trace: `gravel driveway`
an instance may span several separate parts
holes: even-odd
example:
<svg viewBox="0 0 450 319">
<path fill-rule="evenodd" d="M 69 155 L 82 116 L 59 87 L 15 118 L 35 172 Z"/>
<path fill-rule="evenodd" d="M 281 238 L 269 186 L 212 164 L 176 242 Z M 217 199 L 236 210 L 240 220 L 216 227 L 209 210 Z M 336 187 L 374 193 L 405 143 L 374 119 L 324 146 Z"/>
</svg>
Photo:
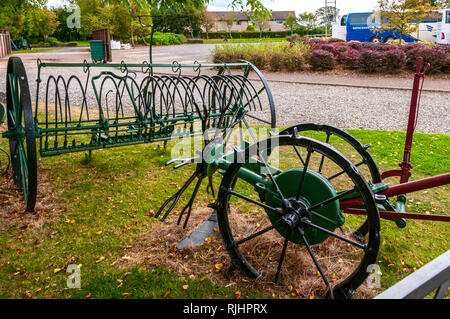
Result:
<svg viewBox="0 0 450 319">
<path fill-rule="evenodd" d="M 332 125 L 341 128 L 401 131 L 406 131 L 411 94 L 411 91 L 401 90 L 345 87 L 341 86 L 331 86 L 270 82 L 270 86 L 275 102 L 277 114 L 277 122 L 281 125 L 293 125 L 299 123 L 312 122 Z M 417 132 L 450 134 L 450 94 L 443 92 L 427 92 L 423 91 L 421 98 L 418 123 L 416 128 Z"/>
<path fill-rule="evenodd" d="M 269 81 L 269 85 L 273 94 L 276 108 L 278 126 L 285 126 L 308 122 L 312 122 L 332 125 L 341 128 L 406 131 L 411 92 L 410 90 L 367 88 L 351 87 L 335 85 L 319 85 Z M 417 132 L 450 134 L 450 92 L 440 92 L 424 91 L 422 94 L 420 111 Z M 25 62 L 33 102 L 36 88 L 36 56 L 32 59 L 30 53 Z M 59 68 L 56 72 L 67 78 L 74 73 L 83 76 L 81 69 Z M 160 49 L 166 51 L 156 52 L 155 61 L 167 60 L 168 51 L 174 47 Z M 5 70 L 2 65 L 0 72 L 0 92 L 5 92 Z M 144 55 L 147 49 L 141 49 L 133 53 Z M 90 104 L 95 101 L 93 94 L 89 94 Z M 81 105 L 81 98 L 78 98 L 78 103 L 71 102 L 72 105 Z M 206 52 L 200 51 L 204 56 L 210 47 L 202 48 Z M 201 48 L 192 47 L 192 53 Z M 180 50 L 176 49 L 172 54 L 179 54 Z M 41 102 L 45 96 L 41 90 Z M 70 50 L 63 56 L 70 56 Z M 75 91 L 70 95 L 77 95 Z M 88 51 L 82 54 L 89 55 Z M 126 53 L 131 54 L 134 50 Z M 45 53 L 48 55 L 56 53 Z M 72 97 L 77 100 L 76 96 Z"/>
</svg>

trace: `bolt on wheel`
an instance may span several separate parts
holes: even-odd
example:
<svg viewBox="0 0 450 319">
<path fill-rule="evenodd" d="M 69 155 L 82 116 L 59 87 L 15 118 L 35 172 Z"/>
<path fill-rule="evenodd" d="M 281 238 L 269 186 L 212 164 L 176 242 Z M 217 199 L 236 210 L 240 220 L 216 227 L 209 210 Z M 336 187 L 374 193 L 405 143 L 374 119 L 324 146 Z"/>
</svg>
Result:
<svg viewBox="0 0 450 319">
<path fill-rule="evenodd" d="M 225 245 L 230 255 L 232 266 L 246 275 L 282 284 L 295 285 L 306 295 L 316 290 L 329 294 L 334 297 L 351 297 L 356 289 L 362 284 L 369 274 L 368 267 L 376 261 L 380 238 L 380 228 L 378 212 L 373 195 L 364 178 L 355 166 L 339 152 L 327 144 L 308 138 L 293 134 L 270 138 L 253 145 L 235 157 L 243 159 L 238 163 L 232 163 L 224 175 L 216 204 L 219 226 Z M 354 229 L 360 226 L 345 217 L 339 207 L 339 200 L 357 193 L 363 198 L 363 205 L 367 212 L 369 232 L 367 237 L 361 241 L 352 236 Z M 271 154 L 256 173 L 265 177 L 263 182 L 257 182 L 253 187 L 247 182 L 252 178 L 243 172 L 252 160 L 265 158 L 257 154 Z M 330 180 L 326 178 L 342 171 L 339 177 Z M 307 287 L 300 282 L 308 282 Z M 244 182 L 240 177 L 247 178 Z"/>
</svg>

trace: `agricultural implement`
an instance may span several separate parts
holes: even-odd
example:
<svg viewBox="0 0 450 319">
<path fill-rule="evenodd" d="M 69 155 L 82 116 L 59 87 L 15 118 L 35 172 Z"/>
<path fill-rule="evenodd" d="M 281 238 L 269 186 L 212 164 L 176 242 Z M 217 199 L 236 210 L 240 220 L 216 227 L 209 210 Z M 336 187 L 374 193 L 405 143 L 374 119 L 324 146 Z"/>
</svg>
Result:
<svg viewBox="0 0 450 319">
<path fill-rule="evenodd" d="M 346 131 L 331 126 L 308 123 L 294 126 L 277 133 L 274 102 L 267 82 L 257 68 L 245 61 L 215 64 L 155 64 L 147 63 L 137 64 L 45 63 L 38 60 L 35 104 L 33 109 L 24 66 L 19 58 L 13 57 L 8 61 L 7 78 L 7 115 L 8 129 L 2 136 L 9 139 L 13 178 L 16 186 L 23 194 L 27 211 L 34 211 L 37 194 L 37 164 L 36 143 L 41 157 L 53 156 L 75 152 L 86 152 L 90 157 L 93 150 L 146 143 L 161 142 L 188 137 L 200 137 L 202 144 L 191 157 L 167 161 L 179 168 L 191 163 L 196 166 L 194 172 L 177 192 L 163 203 L 155 216 L 165 221 L 191 183 L 195 185 L 190 198 L 179 214 L 178 225 L 184 219 L 184 227 L 190 218 L 195 198 L 203 180 L 208 179 L 207 189 L 214 194 L 213 177 L 217 171 L 222 177 L 216 201 L 208 206 L 214 209 L 224 244 L 231 258 L 231 265 L 246 275 L 257 278 L 267 278 L 276 282 L 289 280 L 289 266 L 286 261 L 292 254 L 289 243 L 310 257 L 311 267 L 323 281 L 325 289 L 333 297 L 351 297 L 369 274 L 371 265 L 375 264 L 380 242 L 380 217 L 394 220 L 399 227 L 405 227 L 405 218 L 449 221 L 449 216 L 405 213 L 406 193 L 450 183 L 450 173 L 408 183 L 412 137 L 415 126 L 420 82 L 424 77 L 419 60 L 414 82 L 404 159 L 399 170 L 381 174 L 368 150 L 370 145 L 364 145 Z M 384 177 L 401 176 L 400 185 L 390 186 L 382 182 Z M 62 69 L 74 70 L 69 78 L 53 73 Z M 348 156 L 336 148 L 342 144 L 352 151 Z M 270 133 L 264 139 L 258 138 L 257 130 Z M 397 196 L 396 205 L 391 204 L 388 198 Z"/>
</svg>

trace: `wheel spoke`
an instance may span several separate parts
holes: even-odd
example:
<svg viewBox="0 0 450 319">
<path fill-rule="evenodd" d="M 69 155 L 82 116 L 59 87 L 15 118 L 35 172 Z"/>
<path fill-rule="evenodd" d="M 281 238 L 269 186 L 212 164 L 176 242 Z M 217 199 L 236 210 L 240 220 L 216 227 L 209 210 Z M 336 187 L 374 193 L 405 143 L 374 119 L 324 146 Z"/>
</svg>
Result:
<svg viewBox="0 0 450 319">
<path fill-rule="evenodd" d="M 326 156 L 322 154 L 321 160 L 318 171 L 321 175 L 321 173 L 322 169 L 325 157 Z M 327 132 L 327 137 L 325 143 L 327 143 L 328 144 L 330 139 L 331 133 Z"/>
<path fill-rule="evenodd" d="M 284 260 L 287 247 L 289 240 L 290 235 L 292 231 L 289 229 L 287 232 L 283 246 L 277 270 L 274 282 L 277 283 L 281 270 L 282 264 Z"/>
<path fill-rule="evenodd" d="M 279 214 L 279 211 L 275 208 L 269 206 L 265 204 L 252 199 L 246 196 L 241 194 L 234 191 L 230 188 L 229 190 L 228 188 L 228 193 L 240 198 L 257 205 L 263 208 Z"/>
<path fill-rule="evenodd" d="M 328 178 L 327 177 L 328 181 L 329 181 L 343 174 L 344 173 L 346 172 L 343 170 L 341 171 L 340 172 L 335 174 Z M 358 167 L 366 162 L 364 160 L 354 165 L 356 166 L 357 167 Z"/>
<path fill-rule="evenodd" d="M 280 220 L 278 220 L 272 225 L 267 227 L 260 231 L 245 238 L 238 241 L 234 242 L 234 245 L 237 246 L 249 240 L 257 237 L 275 228 L 280 224 Z"/>
<path fill-rule="evenodd" d="M 298 231 L 304 244 L 306 247 L 313 261 L 321 276 L 327 287 L 329 287 L 329 283 L 327 278 L 319 264 L 313 252 L 312 251 L 310 246 L 306 238 L 302 229 L 298 227 Z"/>
<path fill-rule="evenodd" d="M 297 145 L 293 145 L 293 147 L 295 151 L 303 165 L 304 166 L 305 166 L 305 162 L 302 157 L 296 146 Z"/>
<path fill-rule="evenodd" d="M 304 166 L 303 171 L 299 185 L 299 188 L 297 194 L 296 199 L 299 200 L 302 190 L 306 175 L 308 168 L 309 163 L 312 151 L 310 150 L 308 150 L 308 152 Z"/>
<path fill-rule="evenodd" d="M 329 203 L 339 199 L 343 197 L 356 191 L 356 189 L 354 188 L 343 192 L 341 192 L 337 195 L 321 202 L 312 206 L 309 209 L 308 207 L 308 211 L 313 211 L 324 206 Z"/>
<path fill-rule="evenodd" d="M 346 242 L 359 248 L 364 250 L 366 249 L 366 245 L 361 245 L 363 244 L 358 243 L 346 238 L 326 229 L 312 223 L 306 220 L 302 220 L 303 223 L 309 226 L 318 230 L 326 233 L 336 238 Z"/>
</svg>

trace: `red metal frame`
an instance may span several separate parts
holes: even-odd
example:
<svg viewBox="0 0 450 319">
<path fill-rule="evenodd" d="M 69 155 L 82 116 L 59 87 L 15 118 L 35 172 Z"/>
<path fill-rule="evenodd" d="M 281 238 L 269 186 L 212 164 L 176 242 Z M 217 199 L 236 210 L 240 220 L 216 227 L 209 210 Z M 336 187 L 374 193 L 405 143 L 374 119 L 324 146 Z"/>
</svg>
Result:
<svg viewBox="0 0 450 319">
<path fill-rule="evenodd" d="M 410 161 L 411 155 L 413 137 L 417 122 L 420 99 L 425 74 L 431 65 L 427 64 L 423 72 L 421 72 L 423 59 L 420 56 L 417 61 L 413 85 L 405 144 L 404 148 L 403 161 L 399 163 L 400 169 L 386 171 L 381 174 L 382 179 L 390 177 L 400 177 L 400 184 L 394 186 L 390 186 L 385 190 L 376 194 L 388 197 L 397 196 L 426 189 L 450 184 L 450 173 L 435 176 L 414 181 L 409 182 L 412 166 Z M 450 215 L 430 215 L 400 212 L 384 211 L 380 211 L 380 217 L 385 218 L 406 218 L 428 220 L 446 221 L 450 222 Z M 363 215 L 366 211 L 362 209 L 349 208 L 360 205 L 363 200 L 359 197 L 340 201 L 340 207 L 345 213 Z"/>
</svg>

